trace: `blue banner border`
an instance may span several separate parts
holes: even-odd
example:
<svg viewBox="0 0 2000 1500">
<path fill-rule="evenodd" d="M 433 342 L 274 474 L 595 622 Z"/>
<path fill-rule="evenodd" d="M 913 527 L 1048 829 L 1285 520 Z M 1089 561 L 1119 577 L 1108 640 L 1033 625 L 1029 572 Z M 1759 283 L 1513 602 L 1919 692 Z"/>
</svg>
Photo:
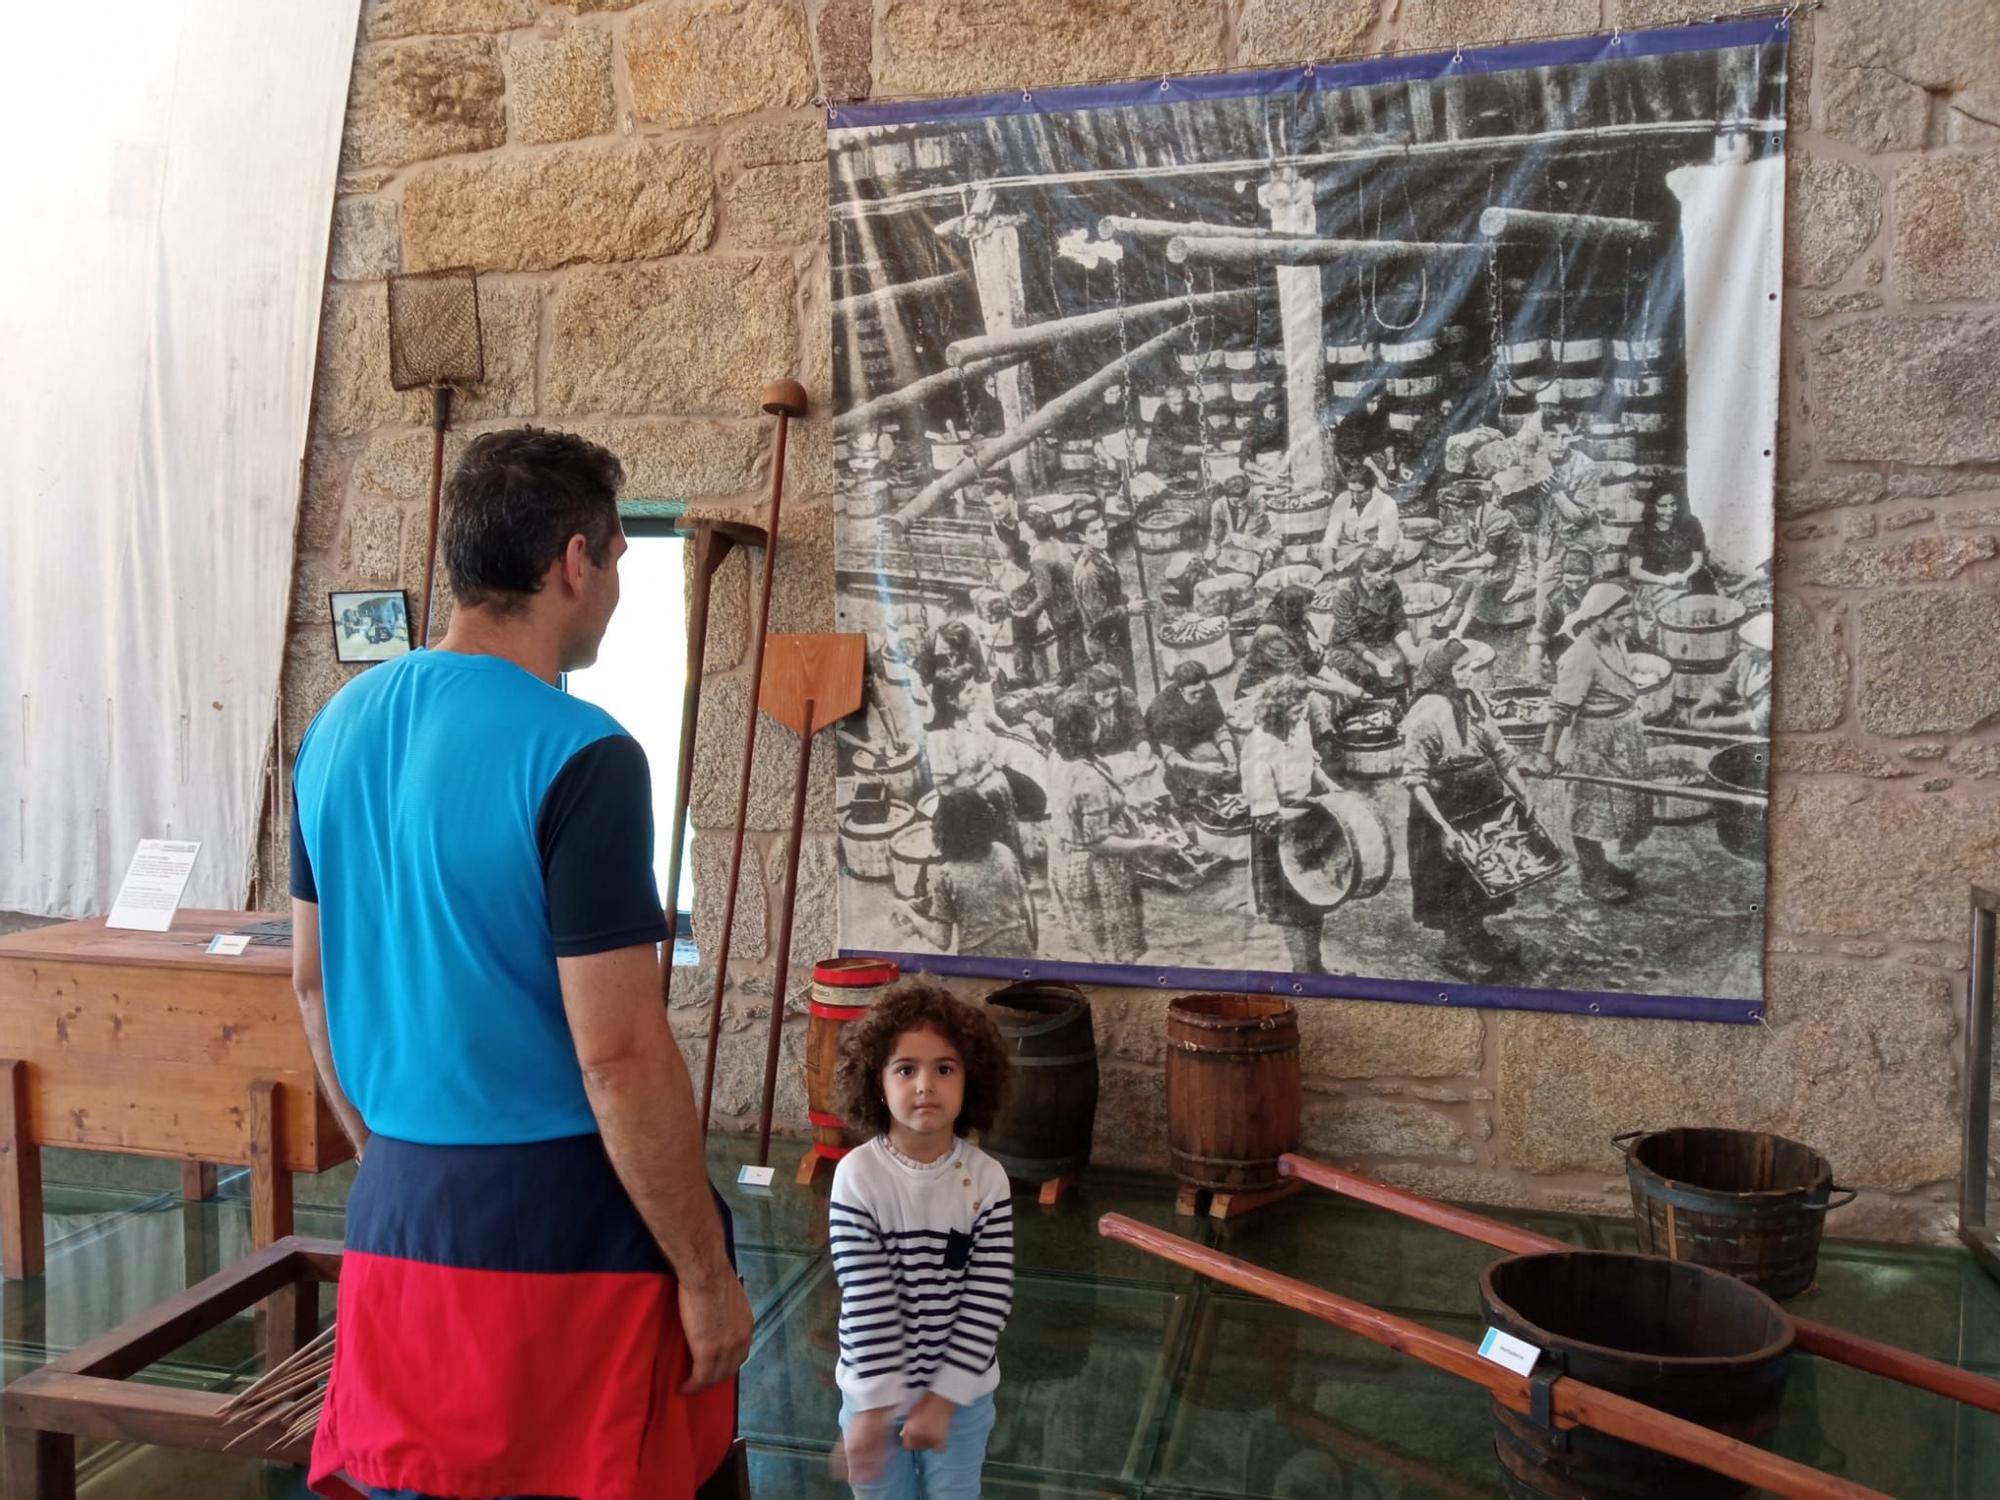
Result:
<svg viewBox="0 0 2000 1500">
<path fill-rule="evenodd" d="M 1501 1009 L 1749 1025 L 1764 1023 L 1763 1000 L 1490 986 L 1338 975 L 1307 975 L 1268 971 L 1111 965 L 1028 959 L 992 959 L 842 947 L 839 956 L 891 959 L 907 973 L 1012 981 L 1053 980 L 1110 987 L 1282 995 L 1310 998 L 1379 1001 L 1472 1009 Z"/>
<path fill-rule="evenodd" d="M 1089 109 L 1167 105 L 1294 92 L 1323 92 L 1358 86 L 1766 44 L 1785 39 L 1790 23 L 1780 16 L 1414 54 L 1103 84 L 1082 84 L 963 97 L 830 105 L 828 109 L 828 130 L 1024 115 Z"/>
</svg>

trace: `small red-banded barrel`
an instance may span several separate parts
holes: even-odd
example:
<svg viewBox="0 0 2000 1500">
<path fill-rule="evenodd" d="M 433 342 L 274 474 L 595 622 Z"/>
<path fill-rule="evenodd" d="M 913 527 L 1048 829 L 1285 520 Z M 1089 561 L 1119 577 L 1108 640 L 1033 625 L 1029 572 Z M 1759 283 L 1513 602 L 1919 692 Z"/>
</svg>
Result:
<svg viewBox="0 0 2000 1500">
<path fill-rule="evenodd" d="M 899 978 L 899 966 L 891 960 L 857 958 L 820 960 L 814 968 L 805 1061 L 806 1085 L 814 1152 L 825 1159 L 836 1160 L 864 1138 L 842 1119 L 835 1107 L 835 1083 L 844 1028 L 863 1017 L 882 992 Z"/>
</svg>

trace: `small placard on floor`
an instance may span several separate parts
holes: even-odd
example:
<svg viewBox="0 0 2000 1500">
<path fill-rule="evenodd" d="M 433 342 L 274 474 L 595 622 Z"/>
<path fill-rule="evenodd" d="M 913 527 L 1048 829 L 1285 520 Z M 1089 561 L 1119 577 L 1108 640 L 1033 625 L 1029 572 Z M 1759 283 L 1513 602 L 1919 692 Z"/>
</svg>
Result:
<svg viewBox="0 0 2000 1500">
<path fill-rule="evenodd" d="M 739 1169 L 737 1181 L 740 1186 L 767 1188 L 773 1183 L 775 1169 L 769 1166 L 742 1165 Z"/>
</svg>

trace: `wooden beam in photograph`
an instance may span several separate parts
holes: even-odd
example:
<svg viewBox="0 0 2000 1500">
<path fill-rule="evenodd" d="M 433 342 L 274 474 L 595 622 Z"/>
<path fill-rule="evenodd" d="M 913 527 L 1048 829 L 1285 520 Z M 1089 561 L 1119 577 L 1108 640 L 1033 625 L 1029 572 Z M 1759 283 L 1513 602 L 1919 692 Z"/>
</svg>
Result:
<svg viewBox="0 0 2000 1500">
<path fill-rule="evenodd" d="M 962 282 L 968 274 L 961 269 L 885 286 L 842 297 L 831 304 L 834 317 L 847 318 L 870 312 L 881 313 L 894 303 L 909 297 L 938 292 Z"/>
<path fill-rule="evenodd" d="M 1285 231 L 1193 221 L 1164 220 L 1106 214 L 1098 222 L 1098 237 L 1106 240 L 1121 236 L 1151 240 L 1168 240 L 1179 237 L 1228 237 L 1287 238 Z"/>
<path fill-rule="evenodd" d="M 892 518 L 898 525 L 909 526 L 966 483 L 1040 437 L 1060 429 L 1069 420 L 1090 407 L 1108 389 L 1149 360 L 1161 354 L 1189 336 L 1192 324 L 1184 323 L 1157 335 L 1117 358 L 1047 404 L 1026 421 L 996 438 L 975 445 L 970 456 L 927 486 Z"/>
<path fill-rule="evenodd" d="M 896 390 L 881 394 L 834 417 L 833 430 L 841 434 L 853 432 L 895 411 L 920 404 L 936 396 L 955 390 L 963 381 L 979 378 L 1017 362 L 1016 358 L 994 358 L 977 361 L 920 378 Z"/>
<path fill-rule="evenodd" d="M 1174 264 L 1316 266 L 1351 260 L 1386 261 L 1414 258 L 1447 259 L 1482 254 L 1484 247 L 1473 243 L 1410 241 L 1383 238 L 1362 240 L 1297 235 L 1261 238 L 1244 236 L 1180 238 L 1167 241 L 1167 259 Z"/>
<path fill-rule="evenodd" d="M 954 342 L 946 348 L 946 362 L 956 368 L 980 359 L 1005 355 L 1026 356 L 1098 334 L 1115 333 L 1121 324 L 1130 325 L 1237 307 L 1269 295 L 1268 288 L 1247 288 L 1166 298 L 1062 318 Z"/>
<path fill-rule="evenodd" d="M 1479 220 L 1479 233 L 1491 239 L 1545 243 L 1574 240 L 1602 240 L 1617 244 L 1637 244 L 1652 240 L 1658 233 L 1658 226 L 1648 221 L 1618 217 L 1494 207 L 1483 211 Z"/>
<path fill-rule="evenodd" d="M 1291 479 L 1302 491 L 1325 488 L 1327 473 L 1324 430 L 1319 415 L 1326 406 L 1325 299 L 1319 267 L 1286 265 L 1275 270 L 1284 352 L 1288 420 L 1287 435 Z M 1258 200 L 1270 217 L 1273 231 L 1265 238 L 1283 243 L 1314 234 L 1318 228 L 1314 184 L 1301 173 L 1281 171 L 1259 187 Z"/>
</svg>

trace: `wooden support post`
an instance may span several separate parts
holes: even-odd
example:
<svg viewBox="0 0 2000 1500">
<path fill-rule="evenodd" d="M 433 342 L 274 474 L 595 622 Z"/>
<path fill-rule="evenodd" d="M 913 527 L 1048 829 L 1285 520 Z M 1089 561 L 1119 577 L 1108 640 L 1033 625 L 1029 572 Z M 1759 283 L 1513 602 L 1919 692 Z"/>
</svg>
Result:
<svg viewBox="0 0 2000 1500">
<path fill-rule="evenodd" d="M 1018 231 L 1013 222 L 987 222 L 967 227 L 975 278 L 987 334 L 1007 333 L 1028 322 Z M 1036 402 L 1026 366 L 1017 363 L 1001 370 L 994 376 L 994 389 L 1003 414 L 1002 431 L 1015 431 L 1035 412 Z M 1042 488 L 1040 452 L 1030 443 L 1009 454 L 1009 464 L 1021 495 L 1034 494 Z"/>
<path fill-rule="evenodd" d="M 261 1079 L 252 1084 L 249 1147 L 251 1177 L 252 1245 L 259 1250 L 294 1232 L 293 1183 L 291 1173 L 284 1167 L 284 1146 L 281 1110 L 281 1085 L 272 1080 Z"/>
<path fill-rule="evenodd" d="M 204 1202 L 214 1198 L 218 1188 L 218 1168 L 214 1163 L 191 1161 L 182 1161 L 182 1193 L 184 1200 L 192 1202 Z"/>
<path fill-rule="evenodd" d="M 45 1260 L 42 1177 L 39 1150 L 31 1134 L 29 1098 L 30 1071 L 27 1062 L 11 1058 L 0 1063 L 0 1149 L 0 1270 L 8 1280 L 32 1279 L 43 1275 Z"/>
<path fill-rule="evenodd" d="M 829 1169 L 835 1164 L 823 1157 L 815 1150 L 808 1147 L 799 1164 L 794 1177 L 795 1185 L 810 1186 L 815 1182 L 823 1170 Z"/>
<path fill-rule="evenodd" d="M 1056 1206 L 1078 1180 L 1075 1174 L 1065 1174 L 1047 1180 L 1041 1183 L 1038 1193 L 1038 1203 L 1041 1207 L 1048 1208 Z"/>
<path fill-rule="evenodd" d="M 1288 459 L 1294 485 L 1303 490 L 1327 489 L 1327 467 L 1321 413 L 1325 404 L 1325 357 L 1324 312 L 1320 270 L 1316 267 L 1282 266 L 1276 269 L 1286 373 Z M 1295 171 L 1281 172 L 1259 188 L 1259 201 L 1270 216 L 1272 229 L 1299 235 L 1314 235 L 1317 227 L 1313 184 Z"/>
<path fill-rule="evenodd" d="M 1182 1183 L 1176 1198 L 1176 1215 L 1183 1217 L 1195 1217 L 1204 1214 L 1216 1220 L 1233 1219 L 1296 1195 L 1304 1186 L 1298 1181 L 1289 1181 L 1265 1188 L 1236 1190 L 1213 1190 Z"/>
<path fill-rule="evenodd" d="M 4 1455 L 4 1475 L 0 1477 L 0 1493 L 12 1500 L 76 1500 L 75 1438 L 67 1434 L 9 1427 L 0 1438 L 0 1455 Z"/>
</svg>

